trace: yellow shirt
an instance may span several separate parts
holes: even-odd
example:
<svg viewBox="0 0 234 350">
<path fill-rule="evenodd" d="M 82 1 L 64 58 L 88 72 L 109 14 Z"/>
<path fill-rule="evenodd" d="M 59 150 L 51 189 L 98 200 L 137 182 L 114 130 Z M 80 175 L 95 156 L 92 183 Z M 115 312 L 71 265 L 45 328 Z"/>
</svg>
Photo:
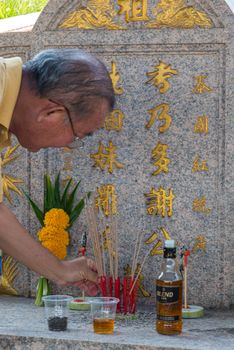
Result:
<svg viewBox="0 0 234 350">
<path fill-rule="evenodd" d="M 20 57 L 8 58 L 5 59 L 0 57 L 0 152 L 2 148 L 10 145 L 9 128 L 12 116 L 14 110 L 18 95 L 20 87 L 22 74 L 22 61 Z M 3 191 L 2 186 L 1 161 L 1 156 L 0 159 L 0 202 L 2 202 Z"/>
</svg>

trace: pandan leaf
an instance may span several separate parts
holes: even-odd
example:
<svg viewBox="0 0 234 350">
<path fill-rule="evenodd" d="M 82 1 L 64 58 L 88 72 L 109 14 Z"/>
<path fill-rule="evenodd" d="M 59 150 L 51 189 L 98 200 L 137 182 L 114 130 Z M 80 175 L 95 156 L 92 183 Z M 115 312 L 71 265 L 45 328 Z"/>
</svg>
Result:
<svg viewBox="0 0 234 350">
<path fill-rule="evenodd" d="M 45 175 L 44 180 L 45 183 L 44 188 L 44 211 L 45 213 L 54 207 L 54 191 L 52 183 L 49 176 L 47 175 Z"/>
<path fill-rule="evenodd" d="M 47 279 L 43 277 L 43 296 L 47 296 L 49 291 L 48 284 L 48 280 Z"/>
<path fill-rule="evenodd" d="M 57 208 L 61 208 L 60 191 L 60 172 L 59 172 L 56 178 L 54 188 L 54 193 L 55 207 Z"/>
<path fill-rule="evenodd" d="M 83 198 L 72 211 L 70 215 L 70 226 L 72 226 L 72 225 L 76 220 L 79 216 L 81 212 L 85 206 L 85 203 Z"/>
<path fill-rule="evenodd" d="M 37 292 L 36 296 L 35 305 L 40 306 L 44 305 L 43 304 L 42 298 L 43 292 L 43 277 L 40 277 L 38 281 L 37 288 Z"/>
<path fill-rule="evenodd" d="M 64 208 L 66 208 L 67 197 L 68 191 L 70 187 L 72 180 L 73 179 L 70 179 L 65 188 L 62 196 L 61 203 L 62 208 L 66 209 Z"/>
<path fill-rule="evenodd" d="M 70 214 L 72 210 L 74 200 L 76 192 L 80 183 L 80 181 L 79 181 L 69 196 L 66 204 L 66 208 L 65 210 L 70 217 Z"/>
<path fill-rule="evenodd" d="M 43 222 L 44 218 L 44 214 L 38 207 L 24 191 L 25 196 L 28 198 L 28 199 L 36 216 L 42 226 L 45 224 Z"/>
</svg>

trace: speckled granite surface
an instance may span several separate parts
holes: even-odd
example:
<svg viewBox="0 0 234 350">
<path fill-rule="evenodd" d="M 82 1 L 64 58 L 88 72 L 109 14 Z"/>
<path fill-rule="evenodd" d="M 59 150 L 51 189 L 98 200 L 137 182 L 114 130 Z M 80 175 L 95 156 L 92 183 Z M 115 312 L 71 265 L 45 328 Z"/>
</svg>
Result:
<svg viewBox="0 0 234 350">
<path fill-rule="evenodd" d="M 38 20 L 31 33 L 12 33 L 0 35 L 0 56 L 20 55 L 24 61 L 42 49 L 53 47 L 78 47 L 97 55 L 111 72 L 111 62 L 115 62 L 120 78 L 118 85 L 123 88 L 124 94 L 117 97 L 116 107 L 124 112 L 123 130 L 119 132 L 102 130 L 86 140 L 83 152 L 74 151 L 72 155 L 72 171 L 64 170 L 65 160 L 64 151 L 52 150 L 42 151 L 37 154 L 29 154 L 21 149 L 21 157 L 6 169 L 7 174 L 15 173 L 25 181 L 24 189 L 30 192 L 33 198 L 42 204 L 43 188 L 43 174 L 48 171 L 52 176 L 62 169 L 63 178 L 69 175 L 82 180 L 81 194 L 88 191 L 95 191 L 98 186 L 108 184 L 115 185 L 118 198 L 121 269 L 129 262 L 133 252 L 137 231 L 144 232 L 146 240 L 153 231 L 157 232 L 160 239 L 164 239 L 160 227 L 165 228 L 172 237 L 192 248 L 198 235 L 205 236 L 207 243 L 206 251 L 195 253 L 189 262 L 189 302 L 207 307 L 227 307 L 234 303 L 234 281 L 233 186 L 234 162 L 233 127 L 234 46 L 233 41 L 234 16 L 224 0 L 185 0 L 185 6 L 191 6 L 206 13 L 212 21 L 212 27 L 208 29 L 196 27 L 192 29 L 170 28 L 166 27 L 151 29 L 146 28 L 144 21 L 124 23 L 124 15 L 117 16 L 118 20 L 126 25 L 126 30 L 109 30 L 105 29 L 83 30 L 76 28 L 65 29 L 59 28 L 59 24 L 73 11 L 82 6 L 86 6 L 89 2 L 81 0 L 50 0 Z M 152 187 L 157 189 L 161 186 L 166 189 L 171 188 L 175 196 L 172 217 L 148 216 L 144 194 L 149 192 Z M 125 169 L 114 169 L 113 175 L 95 168 L 89 154 L 97 152 L 100 140 L 106 147 L 111 139 L 117 147 L 118 160 L 125 165 Z M 161 60 L 179 72 L 170 79 L 171 87 L 166 94 L 161 94 L 154 86 L 145 84 L 148 79 L 146 73 L 152 70 Z M 161 135 L 158 130 L 161 121 L 157 120 L 150 130 L 146 130 L 145 126 L 149 119 L 148 110 L 162 103 L 170 105 L 171 127 Z M 171 161 L 168 173 L 150 176 L 155 169 L 150 153 L 159 141 L 168 145 L 168 156 Z M 144 269 L 144 288 L 151 293 L 152 298 L 145 298 L 142 302 L 149 304 L 153 303 L 155 292 L 154 281 L 160 269 L 161 257 L 156 256 L 149 259 Z M 35 237 L 39 226 L 37 221 L 24 200 L 14 195 L 12 209 Z M 20 266 L 20 274 L 15 285 L 21 295 L 34 295 L 37 276 Z M 83 215 L 71 231 L 71 247 L 68 256 L 75 256 L 82 232 L 87 229 L 86 218 Z M 207 76 L 205 82 L 213 91 L 203 94 L 193 94 L 194 77 L 200 75 Z M 198 116 L 209 116 L 209 134 L 194 134 L 194 125 Z M 192 211 L 193 199 L 206 197 L 207 208 L 211 209 L 210 214 Z M 209 172 L 192 173 L 193 162 L 197 155 L 208 163 Z M 153 9 L 160 0 L 147 0 L 148 12 L 152 17 Z M 118 1 L 108 1 L 118 13 Z M 149 248 L 145 247 L 140 260 Z"/>
<path fill-rule="evenodd" d="M 149 350 L 180 350 L 228 350 L 234 348 L 234 310 L 230 310 L 225 312 L 219 311 L 207 311 L 205 317 L 201 319 L 191 320 L 184 320 L 183 333 L 179 336 L 163 336 L 156 333 L 154 329 L 155 317 L 153 308 L 140 312 L 136 320 L 121 321 L 117 321 L 115 331 L 113 335 L 97 335 L 93 333 L 89 317 L 89 313 L 82 313 L 75 311 L 70 311 L 69 329 L 65 332 L 54 332 L 48 331 L 44 316 L 44 308 L 36 307 L 32 300 L 21 298 L 0 297 L 0 308 L 1 312 L 0 325 L 0 349 L 3 350 L 69 350 L 77 349 L 81 350 L 85 349 L 94 350 Z"/>
</svg>

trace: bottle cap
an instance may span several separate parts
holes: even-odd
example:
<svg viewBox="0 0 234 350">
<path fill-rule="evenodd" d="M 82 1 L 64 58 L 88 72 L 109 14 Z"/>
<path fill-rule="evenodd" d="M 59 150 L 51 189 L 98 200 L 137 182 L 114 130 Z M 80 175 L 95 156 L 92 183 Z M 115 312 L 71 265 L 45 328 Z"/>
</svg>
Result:
<svg viewBox="0 0 234 350">
<path fill-rule="evenodd" d="M 164 247 L 167 248 L 175 248 L 176 247 L 175 242 L 175 240 L 165 240 Z"/>
</svg>

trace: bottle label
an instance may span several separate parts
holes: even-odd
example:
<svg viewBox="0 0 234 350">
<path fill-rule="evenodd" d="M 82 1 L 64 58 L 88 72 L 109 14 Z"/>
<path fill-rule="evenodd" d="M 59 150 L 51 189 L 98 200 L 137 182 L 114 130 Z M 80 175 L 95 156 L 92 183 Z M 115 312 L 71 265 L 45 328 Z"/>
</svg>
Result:
<svg viewBox="0 0 234 350">
<path fill-rule="evenodd" d="M 168 321 L 166 322 L 173 321 L 178 321 L 180 319 L 178 315 L 174 316 L 163 316 L 158 314 L 157 317 L 158 320 L 163 321 Z"/>
<path fill-rule="evenodd" d="M 162 304 L 170 304 L 178 302 L 179 298 L 179 286 L 167 287 L 161 286 L 157 286 L 156 289 L 156 296 L 157 302 L 161 303 Z"/>
</svg>

